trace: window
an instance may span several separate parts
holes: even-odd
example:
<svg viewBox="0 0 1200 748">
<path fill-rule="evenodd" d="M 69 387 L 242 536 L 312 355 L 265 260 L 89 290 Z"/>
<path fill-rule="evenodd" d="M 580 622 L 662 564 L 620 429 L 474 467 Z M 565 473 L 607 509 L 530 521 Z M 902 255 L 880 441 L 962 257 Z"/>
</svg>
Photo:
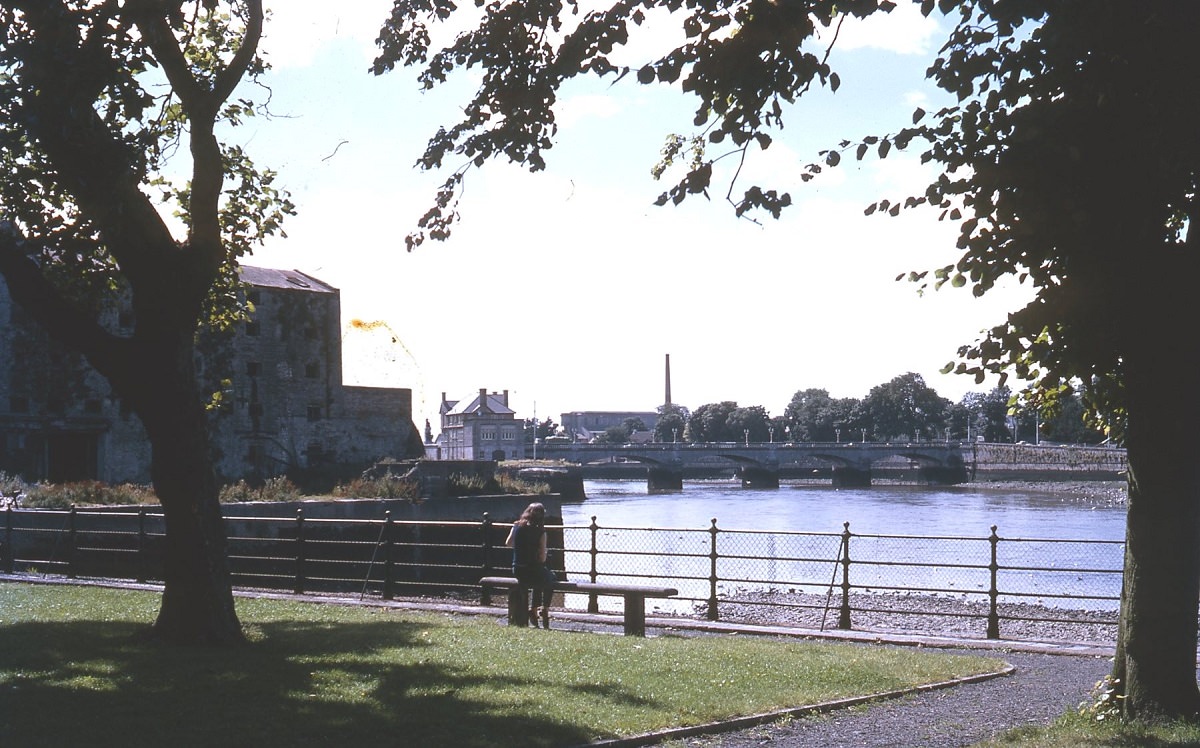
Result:
<svg viewBox="0 0 1200 748">
<path fill-rule="evenodd" d="M 246 325 L 245 331 L 247 336 L 258 336 L 260 329 L 259 323 L 256 321 L 248 321 Z"/>
<path fill-rule="evenodd" d="M 29 409 L 29 405 L 28 400 L 24 397 L 15 396 L 10 398 L 10 411 L 14 413 L 27 413 Z"/>
<path fill-rule="evenodd" d="M 100 399 L 87 399 L 84 404 L 84 412 L 90 414 L 100 414 L 102 405 Z"/>
<path fill-rule="evenodd" d="M 502 434 L 501 438 L 505 441 L 515 441 L 516 437 L 516 432 L 515 428 L 507 427 L 502 430 Z"/>
<path fill-rule="evenodd" d="M 480 438 L 484 441 L 495 441 L 497 434 L 495 427 L 486 427 L 480 430 Z"/>
<path fill-rule="evenodd" d="M 309 405 L 307 408 L 307 419 L 310 421 L 319 421 L 322 417 L 322 407 L 319 405 Z"/>
<path fill-rule="evenodd" d="M 315 362 L 309 362 L 305 368 L 305 376 L 310 379 L 315 379 L 320 377 L 320 365 Z"/>
<path fill-rule="evenodd" d="M 259 417 L 263 415 L 263 405 L 258 402 L 251 402 L 249 406 L 249 412 L 250 416 L 255 417 Z"/>
<path fill-rule="evenodd" d="M 251 377 L 258 376 L 261 372 L 261 362 L 246 362 L 246 374 Z"/>
</svg>

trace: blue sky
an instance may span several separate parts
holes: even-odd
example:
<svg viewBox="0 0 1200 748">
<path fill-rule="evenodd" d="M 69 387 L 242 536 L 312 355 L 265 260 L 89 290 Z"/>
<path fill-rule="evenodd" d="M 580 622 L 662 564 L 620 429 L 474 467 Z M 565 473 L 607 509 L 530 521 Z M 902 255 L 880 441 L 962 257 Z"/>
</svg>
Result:
<svg viewBox="0 0 1200 748">
<path fill-rule="evenodd" d="M 918 296 L 914 285 L 893 280 L 899 274 L 955 261 L 954 230 L 929 211 L 893 218 L 862 216 L 867 203 L 922 191 L 930 176 L 913 154 L 849 163 L 804 186 L 796 176 L 818 151 L 843 139 L 908 125 L 914 106 L 935 107 L 937 93 L 922 77 L 945 31 L 904 7 L 882 23 L 844 29 L 834 61 L 843 81 L 838 94 L 814 96 L 795 112 L 770 149 L 754 156 L 739 185 L 765 180 L 791 192 L 797 204 L 779 220 L 757 224 L 735 218 L 721 190 L 678 207 L 656 208 L 652 201 L 667 186 L 649 177 L 666 134 L 689 128 L 694 103 L 665 87 L 587 80 L 564 91 L 558 111 L 561 134 L 546 171 L 533 176 L 500 161 L 470 173 L 454 237 L 406 253 L 403 242 L 445 175 L 420 173 L 412 166 L 438 124 L 449 124 L 474 83 L 466 76 L 440 91 L 421 93 L 408 70 L 376 78 L 367 73 L 377 30 L 391 3 L 374 0 L 336 4 L 292 0 L 276 5 L 262 46 L 275 67 L 267 79 L 272 114 L 235 133 L 258 163 L 278 170 L 300 211 L 287 225 L 288 239 L 273 239 L 246 263 L 304 271 L 342 289 L 346 383 L 412 388 L 417 425 L 435 418 L 442 391 L 452 399 L 506 389 L 520 417 L 553 418 L 572 410 L 652 410 L 662 403 L 664 353 L 671 356 L 673 401 L 691 407 L 728 399 L 780 415 L 797 389 L 824 388 L 837 397 L 863 397 L 870 388 L 911 370 L 951 400 L 988 386 L 938 372 L 958 349 L 1022 304 L 1029 292 L 1012 284 L 979 301 L 963 288 Z M 628 61 L 645 59 L 637 46 Z"/>
</svg>

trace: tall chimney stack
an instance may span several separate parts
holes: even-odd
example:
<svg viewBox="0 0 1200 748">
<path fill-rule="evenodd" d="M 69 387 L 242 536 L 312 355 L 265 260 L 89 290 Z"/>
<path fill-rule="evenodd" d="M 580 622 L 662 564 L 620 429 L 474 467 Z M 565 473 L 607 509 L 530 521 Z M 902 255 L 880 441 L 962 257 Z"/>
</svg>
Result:
<svg viewBox="0 0 1200 748">
<path fill-rule="evenodd" d="M 670 358 L 669 353 L 665 355 L 665 397 L 664 404 L 670 405 L 672 401 L 671 388 Z"/>
</svg>

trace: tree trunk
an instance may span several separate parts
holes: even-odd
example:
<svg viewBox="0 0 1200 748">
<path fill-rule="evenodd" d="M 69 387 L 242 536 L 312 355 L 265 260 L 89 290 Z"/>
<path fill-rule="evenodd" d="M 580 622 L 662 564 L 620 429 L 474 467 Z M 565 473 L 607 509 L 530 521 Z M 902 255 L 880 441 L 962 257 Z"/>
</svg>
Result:
<svg viewBox="0 0 1200 748">
<path fill-rule="evenodd" d="M 209 438 L 207 418 L 190 364 L 192 352 L 189 345 L 173 359 L 180 363 L 177 371 L 143 382 L 151 389 L 144 408 L 138 408 L 152 445 L 152 481 L 164 510 L 166 529 L 163 597 L 154 630 L 156 636 L 172 643 L 197 644 L 224 644 L 244 641 L 235 609 L 226 556 L 226 538 Z"/>
<path fill-rule="evenodd" d="M 1127 528 L 1118 648 L 1113 670 L 1126 716 L 1142 718 L 1165 717 L 1194 718 L 1200 711 L 1196 672 L 1198 605 L 1200 601 L 1200 436 L 1200 394 L 1194 384 L 1196 356 L 1190 332 L 1181 332 L 1175 344 L 1159 343 L 1164 348 L 1137 361 L 1137 354 L 1126 360 L 1129 423 L 1126 439 L 1129 473 Z"/>
</svg>

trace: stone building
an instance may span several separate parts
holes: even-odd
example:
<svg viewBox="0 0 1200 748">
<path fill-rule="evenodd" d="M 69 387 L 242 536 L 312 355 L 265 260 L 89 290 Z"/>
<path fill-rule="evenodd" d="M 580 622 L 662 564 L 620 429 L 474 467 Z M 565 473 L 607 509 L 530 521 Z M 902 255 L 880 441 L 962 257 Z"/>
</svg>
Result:
<svg viewBox="0 0 1200 748">
<path fill-rule="evenodd" d="M 284 474 L 299 480 L 324 482 L 349 476 L 380 460 L 421 456 L 421 440 L 412 422 L 411 389 L 353 387 L 342 384 L 340 291 L 304 273 L 242 266 L 240 274 L 253 310 L 250 320 L 227 333 L 204 333 L 198 346 L 198 373 L 218 405 L 212 412 L 212 441 L 219 478 L 225 483 L 243 479 L 253 482 Z M 21 476 L 27 481 L 46 480 L 53 482 L 96 479 L 111 483 L 149 483 L 150 449 L 140 422 L 111 392 L 107 382 L 80 357 L 50 340 L 10 299 L 6 285 L 0 280 L 0 471 Z M 108 313 L 102 322 L 115 332 L 132 329 L 129 311 L 118 307 Z"/>
<path fill-rule="evenodd" d="M 446 460 L 492 460 L 521 459 L 525 458 L 524 424 L 517 419 L 508 402 L 508 391 L 490 394 L 482 387 L 473 400 L 449 401 L 443 391 L 440 408 L 441 431 L 436 458 Z"/>
</svg>

